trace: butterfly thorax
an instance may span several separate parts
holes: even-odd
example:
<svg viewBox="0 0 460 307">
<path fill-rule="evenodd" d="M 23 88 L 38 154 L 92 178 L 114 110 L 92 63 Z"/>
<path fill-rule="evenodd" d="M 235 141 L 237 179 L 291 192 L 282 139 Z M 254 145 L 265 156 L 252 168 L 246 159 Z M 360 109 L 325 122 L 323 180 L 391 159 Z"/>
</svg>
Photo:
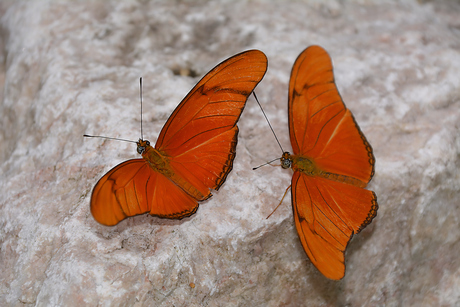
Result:
<svg viewBox="0 0 460 307">
<path fill-rule="evenodd" d="M 315 164 L 312 159 L 303 156 L 297 155 L 292 155 L 288 152 L 284 152 L 281 159 L 280 158 L 282 168 L 286 169 L 291 168 L 295 171 L 299 171 L 311 176 L 316 176 L 322 173 L 322 172 Z"/>
<path fill-rule="evenodd" d="M 291 155 L 290 157 L 292 162 L 291 164 L 291 168 L 295 171 L 299 171 L 310 176 L 320 176 L 323 172 L 322 170 L 318 168 L 312 159 L 303 156 L 295 155 Z"/>
<path fill-rule="evenodd" d="M 137 143 L 138 147 L 137 148 L 138 153 L 142 154 L 142 156 L 151 167 L 158 172 L 170 178 L 174 174 L 169 165 L 169 162 L 165 154 L 156 149 L 151 146 L 149 141 L 140 139 Z"/>
</svg>

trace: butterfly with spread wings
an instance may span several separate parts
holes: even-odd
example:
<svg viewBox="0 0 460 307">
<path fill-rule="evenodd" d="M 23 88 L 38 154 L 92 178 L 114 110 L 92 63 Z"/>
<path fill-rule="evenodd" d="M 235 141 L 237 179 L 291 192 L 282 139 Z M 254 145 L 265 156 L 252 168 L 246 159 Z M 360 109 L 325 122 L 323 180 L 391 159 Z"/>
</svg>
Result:
<svg viewBox="0 0 460 307">
<path fill-rule="evenodd" d="M 236 55 L 219 64 L 200 80 L 176 108 L 165 124 L 154 147 L 146 140 L 140 139 L 137 143 L 137 152 L 142 155 L 142 159 L 134 159 L 123 162 L 112 169 L 101 178 L 94 188 L 91 198 L 91 212 L 95 220 L 104 225 L 115 225 L 127 217 L 145 213 L 164 218 L 180 219 L 191 215 L 197 211 L 199 201 L 204 201 L 212 195 L 210 189 L 218 190 L 224 182 L 232 168 L 236 150 L 238 130 L 237 123 L 248 97 L 263 77 L 267 69 L 267 58 L 261 51 L 251 50 Z"/>
<path fill-rule="evenodd" d="M 290 137 L 293 154 L 287 152 L 283 153 L 281 164 L 283 168 L 291 168 L 294 172 L 291 184 L 292 204 L 296 228 L 304 250 L 317 269 L 326 277 L 336 280 L 343 278 L 345 271 L 344 252 L 353 235 L 358 233 L 371 222 L 377 213 L 378 207 L 376 193 L 365 188 L 373 176 L 375 160 L 371 146 L 360 129 L 350 110 L 344 104 L 335 84 L 331 59 L 325 50 L 318 46 L 310 46 L 299 55 L 293 66 L 289 86 L 288 116 Z"/>
</svg>

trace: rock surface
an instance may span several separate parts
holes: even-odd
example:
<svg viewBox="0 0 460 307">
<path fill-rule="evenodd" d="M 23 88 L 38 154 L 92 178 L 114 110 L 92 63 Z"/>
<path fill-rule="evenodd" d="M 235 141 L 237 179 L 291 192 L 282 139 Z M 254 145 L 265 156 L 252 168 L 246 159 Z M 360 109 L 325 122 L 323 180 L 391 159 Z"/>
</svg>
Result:
<svg viewBox="0 0 460 307">
<path fill-rule="evenodd" d="M 460 1 L 310 1 L 250 1 L 246 2 L 154 1 L 86 2 L 30 1 L 1 3 L 0 60 L 1 103 L 0 146 L 0 305 L 5 306 L 96 306 L 281 306 L 460 305 L 460 36 Z M 137 156 L 134 144 L 83 138 L 84 132 L 137 140 L 139 135 L 138 77 L 144 76 L 144 136 L 154 142 L 170 113 L 201 76 L 226 57 L 252 48 L 263 50 L 269 58 L 269 70 L 256 91 L 285 150 L 290 150 L 287 122 L 287 85 L 292 64 L 299 53 L 312 43 L 322 45 L 332 56 L 339 91 L 375 150 L 377 172 L 369 187 L 377 193 L 380 207 L 376 220 L 350 242 L 346 255 L 347 274 L 339 283 L 325 278 L 310 264 L 296 234 L 289 197 L 270 219 L 264 219 L 274 209 L 290 182 L 291 172 L 277 167 L 251 168 L 279 156 L 280 151 L 255 101 L 251 97 L 239 122 L 240 134 L 234 168 L 223 187 L 192 216 L 181 221 L 160 219 L 146 215 L 130 218 L 111 228 L 96 223 L 89 212 L 90 191 L 100 177 L 119 162 Z"/>
</svg>

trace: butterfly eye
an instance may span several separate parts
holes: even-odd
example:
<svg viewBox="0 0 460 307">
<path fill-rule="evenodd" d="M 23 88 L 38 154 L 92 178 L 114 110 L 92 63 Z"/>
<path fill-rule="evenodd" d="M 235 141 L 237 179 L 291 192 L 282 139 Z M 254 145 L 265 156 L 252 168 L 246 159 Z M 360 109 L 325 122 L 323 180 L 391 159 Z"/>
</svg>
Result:
<svg viewBox="0 0 460 307">
<path fill-rule="evenodd" d="M 145 146 L 142 146 L 138 145 L 137 150 L 137 151 L 139 154 L 143 154 L 143 153 L 145 150 Z M 147 145 L 149 145 L 148 143 L 147 141 Z"/>
<path fill-rule="evenodd" d="M 283 169 L 286 169 L 291 168 L 292 161 L 290 159 L 286 158 L 282 157 L 284 158 L 279 159 L 281 160 L 281 165 Z"/>
<path fill-rule="evenodd" d="M 281 167 L 284 169 L 286 169 L 291 168 L 292 164 L 292 159 L 290 154 L 288 153 L 290 152 L 284 152 L 281 158 L 280 159 L 281 163 Z"/>
<path fill-rule="evenodd" d="M 137 151 L 139 154 L 143 154 L 145 152 L 146 148 L 146 147 L 150 146 L 150 142 L 146 140 L 140 139 L 139 140 L 140 141 L 136 142 L 137 144 Z"/>
</svg>

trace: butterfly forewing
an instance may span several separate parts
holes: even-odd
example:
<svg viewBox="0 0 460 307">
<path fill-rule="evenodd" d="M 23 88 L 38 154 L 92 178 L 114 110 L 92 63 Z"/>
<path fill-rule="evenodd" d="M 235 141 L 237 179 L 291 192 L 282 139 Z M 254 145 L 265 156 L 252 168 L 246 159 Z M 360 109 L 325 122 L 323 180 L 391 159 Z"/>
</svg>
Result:
<svg viewBox="0 0 460 307">
<path fill-rule="evenodd" d="M 202 140 L 198 136 L 204 133 L 220 134 L 222 130 L 228 130 L 235 125 L 241 114 L 248 96 L 263 77 L 267 68 L 267 60 L 265 55 L 257 50 L 251 50 L 236 55 L 219 64 L 200 80 L 196 86 L 192 89 L 174 111 L 163 128 L 158 138 L 155 148 L 161 149 L 174 156 L 184 152 L 190 147 L 183 144 L 192 139 L 192 144 L 200 144 Z M 192 103 L 188 103 L 191 99 Z"/>
<path fill-rule="evenodd" d="M 236 126 L 231 129 L 210 139 L 206 142 L 200 144 L 185 154 L 175 157 L 171 162 L 171 166 L 173 170 L 181 174 L 205 195 L 204 193 L 209 193 L 209 187 L 217 191 L 232 168 L 236 150 L 237 137 L 238 127 Z"/>
<path fill-rule="evenodd" d="M 371 178 L 374 172 L 374 158 L 371 147 L 359 128 L 351 113 L 345 106 L 335 85 L 331 60 L 326 51 L 318 46 L 310 46 L 297 59 L 292 70 L 289 91 L 289 118 L 291 143 L 294 154 L 303 155 L 314 159 L 317 164 L 323 171 L 352 177 L 364 182 L 364 187 Z"/>
<path fill-rule="evenodd" d="M 267 68 L 267 60 L 263 52 L 252 50 L 234 56 L 215 67 L 193 88 L 176 109 L 168 120 L 161 132 L 155 147 L 170 156 L 170 164 L 174 171 L 178 172 L 186 181 L 192 183 L 206 198 L 211 195 L 209 189 L 217 189 L 222 185 L 232 168 L 236 148 L 238 129 L 236 125 L 248 97 L 263 77 Z"/>
</svg>

